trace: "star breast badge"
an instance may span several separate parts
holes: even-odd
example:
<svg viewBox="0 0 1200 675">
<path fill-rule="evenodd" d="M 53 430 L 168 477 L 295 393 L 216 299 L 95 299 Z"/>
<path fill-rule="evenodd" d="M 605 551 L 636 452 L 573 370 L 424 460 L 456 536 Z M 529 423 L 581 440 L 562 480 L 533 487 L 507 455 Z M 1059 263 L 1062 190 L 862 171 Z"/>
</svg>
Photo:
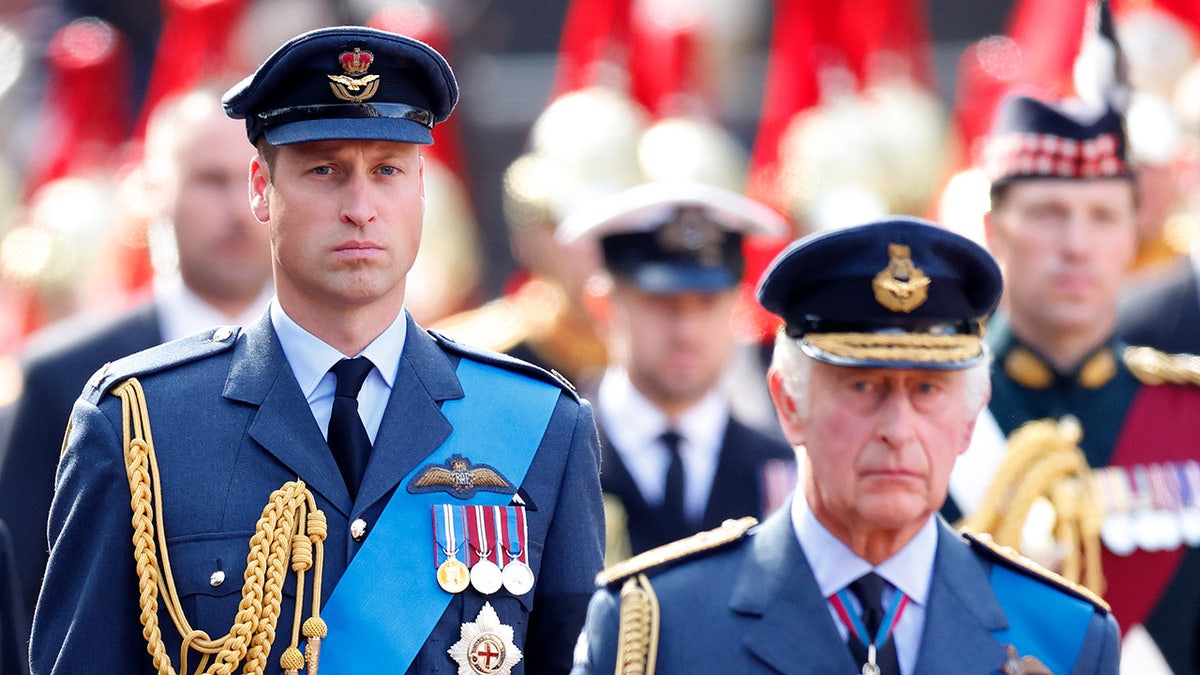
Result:
<svg viewBox="0 0 1200 675">
<path fill-rule="evenodd" d="M 448 650 L 448 654 L 459 666 L 458 675 L 511 675 L 511 669 L 522 659 L 522 653 L 514 643 L 513 627 L 501 624 L 497 614 L 489 603 L 484 604 L 474 622 L 463 623 L 460 630 L 461 639 Z"/>
<path fill-rule="evenodd" d="M 442 464 L 428 464 L 415 474 L 407 488 L 410 493 L 445 492 L 462 499 L 467 499 L 482 491 L 512 494 L 515 490 L 511 482 L 492 467 L 485 464 L 474 464 L 462 455 L 454 454 Z"/>
</svg>

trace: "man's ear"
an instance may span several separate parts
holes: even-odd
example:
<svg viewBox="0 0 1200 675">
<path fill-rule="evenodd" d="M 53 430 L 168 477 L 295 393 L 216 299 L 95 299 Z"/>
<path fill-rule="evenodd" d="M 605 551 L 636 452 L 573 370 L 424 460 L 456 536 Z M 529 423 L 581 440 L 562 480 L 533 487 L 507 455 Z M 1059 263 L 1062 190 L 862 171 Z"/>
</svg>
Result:
<svg viewBox="0 0 1200 675">
<path fill-rule="evenodd" d="M 249 172 L 249 195 L 251 209 L 256 219 L 262 223 L 268 222 L 270 217 L 268 193 L 272 188 L 269 164 L 261 155 L 256 155 L 251 161 Z"/>
<path fill-rule="evenodd" d="M 768 371 L 767 378 L 768 389 L 782 430 L 787 441 L 794 447 L 805 445 L 806 422 L 799 412 L 795 402 L 784 386 L 783 375 L 773 367 Z"/>
</svg>

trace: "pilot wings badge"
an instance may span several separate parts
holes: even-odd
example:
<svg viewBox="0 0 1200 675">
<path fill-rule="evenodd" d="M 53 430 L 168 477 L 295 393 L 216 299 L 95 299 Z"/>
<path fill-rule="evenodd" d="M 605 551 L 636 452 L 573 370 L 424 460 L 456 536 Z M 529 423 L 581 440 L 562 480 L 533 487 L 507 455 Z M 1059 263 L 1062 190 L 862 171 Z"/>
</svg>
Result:
<svg viewBox="0 0 1200 675">
<path fill-rule="evenodd" d="M 494 492 L 506 494 L 515 493 L 513 484 L 491 466 L 484 464 L 474 464 L 462 455 L 454 454 L 442 464 L 429 464 L 418 471 L 406 488 L 411 493 L 445 492 L 461 499 L 469 499 L 480 491 Z"/>
</svg>

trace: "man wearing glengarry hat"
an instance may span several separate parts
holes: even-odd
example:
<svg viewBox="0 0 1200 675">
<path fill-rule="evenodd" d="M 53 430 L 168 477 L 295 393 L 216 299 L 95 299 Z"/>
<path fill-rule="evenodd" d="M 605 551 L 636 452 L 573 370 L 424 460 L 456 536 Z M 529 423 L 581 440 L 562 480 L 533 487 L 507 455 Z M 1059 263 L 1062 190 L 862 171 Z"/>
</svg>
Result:
<svg viewBox="0 0 1200 675">
<path fill-rule="evenodd" d="M 952 466 L 969 441 L 974 421 L 988 396 L 987 354 L 981 342 L 982 325 L 999 301 L 1001 278 L 995 262 L 979 245 L 928 222 L 896 217 L 808 237 L 787 248 L 767 269 L 757 294 L 764 307 L 784 318 L 767 381 L 784 434 L 802 453 L 799 488 L 785 506 L 756 528 L 752 519 L 736 521 L 636 557 L 602 574 L 589 611 L 576 673 L 748 673 L 912 675 L 918 673 L 1116 673 L 1117 628 L 1100 601 L 979 538 L 958 536 L 938 514 Z"/>
<path fill-rule="evenodd" d="M 1136 251 L 1138 190 L 1117 88 L 1101 98 L 1050 100 L 1013 94 L 1002 102 L 986 146 L 984 168 L 991 181 L 991 211 L 984 217 L 988 245 L 1005 269 L 1005 308 L 989 328 L 987 340 L 996 355 L 992 368 L 993 395 L 971 447 L 952 475 L 946 516 L 967 515 L 967 526 L 995 532 L 998 538 L 1103 595 L 1126 636 L 1126 657 L 1140 672 L 1200 673 L 1200 548 L 1200 503 L 1193 485 L 1200 487 L 1200 416 L 1200 372 L 1189 360 L 1129 346 L 1116 337 L 1117 299 Z"/>
<path fill-rule="evenodd" d="M 424 203 L 422 146 L 455 106 L 459 92 L 449 65 L 427 44 L 360 26 L 316 30 L 290 40 L 224 97 L 225 112 L 245 121 L 249 139 L 258 152 L 250 164 L 250 209 L 271 235 L 276 297 L 257 324 L 217 329 L 115 362 L 95 374 L 73 411 L 50 517 L 51 558 L 35 619 L 32 649 L 34 672 L 165 673 L 167 668 L 257 672 L 388 673 L 466 672 L 511 673 L 565 671 L 603 548 L 597 438 L 590 409 L 564 381 L 525 363 L 459 345 L 415 325 L 404 306 L 405 279 L 419 248 Z"/>
</svg>

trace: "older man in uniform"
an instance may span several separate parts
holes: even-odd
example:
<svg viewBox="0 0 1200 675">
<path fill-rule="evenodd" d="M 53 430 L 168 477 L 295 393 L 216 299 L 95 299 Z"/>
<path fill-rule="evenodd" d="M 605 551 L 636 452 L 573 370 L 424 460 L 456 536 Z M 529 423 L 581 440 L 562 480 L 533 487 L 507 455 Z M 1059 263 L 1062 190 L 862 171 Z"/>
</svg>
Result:
<svg viewBox="0 0 1200 675">
<path fill-rule="evenodd" d="M 992 398 L 974 442 L 954 473 L 947 510 L 952 518 L 960 510 L 980 525 L 986 511 L 1014 511 L 1013 517 L 1025 517 L 1021 504 L 1014 508 L 997 497 L 1045 478 L 1047 451 L 1031 452 L 1014 433 L 1027 422 L 1068 417 L 1079 424 L 1079 462 L 1096 480 L 1093 500 L 1071 499 L 1056 515 L 1085 536 L 1080 544 L 1030 535 L 1034 524 L 1019 543 L 1031 553 L 1048 550 L 1046 564 L 1091 556 L 1080 577 L 1102 590 L 1124 632 L 1138 635 L 1137 643 L 1160 653 L 1175 673 L 1200 673 L 1200 534 L 1196 524 L 1200 450 L 1200 374 L 1190 362 L 1145 349 L 1131 349 L 1116 336 L 1118 294 L 1136 250 L 1137 187 L 1121 114 L 1111 107 L 1089 107 L 1076 100 L 1049 101 L 1014 95 L 1003 102 L 987 146 L 985 169 L 991 178 L 991 211 L 984 217 L 988 244 L 1006 270 L 1005 310 L 989 328 L 988 341 L 996 356 L 992 369 Z M 1151 672 L 1147 663 L 1159 656 L 1140 657 L 1140 672 Z M 1105 519 L 1102 525 L 1087 522 L 1093 509 Z"/>
<path fill-rule="evenodd" d="M 577 673 L 803 673 L 1117 673 L 1117 627 L 1100 600 L 978 538 L 957 536 L 938 515 L 954 460 L 967 446 L 976 416 L 989 395 L 986 353 L 980 341 L 982 323 L 997 305 L 1001 286 L 999 267 L 983 249 L 962 237 L 920 220 L 892 219 L 812 236 L 789 247 L 769 266 L 758 292 L 762 304 L 784 318 L 768 379 L 777 414 L 789 442 L 805 449 L 801 488 L 787 506 L 760 526 L 737 521 L 636 557 L 601 576 L 577 655 Z"/>
<path fill-rule="evenodd" d="M 735 350 L 732 316 L 745 265 L 741 247 L 745 235 L 779 236 L 784 230 L 784 220 L 771 209 L 730 191 L 697 182 L 644 183 L 583 208 L 561 223 L 559 239 L 574 245 L 584 242 L 600 249 L 605 273 L 593 282 L 589 304 L 605 336 L 610 362 L 594 396 L 603 449 L 601 484 L 605 494 L 609 544 L 606 560 L 610 563 L 740 516 L 761 517 L 779 506 L 794 485 L 794 452 L 783 442 L 749 427 L 731 416 L 729 396 L 721 383 Z"/>
<path fill-rule="evenodd" d="M 404 307 L 405 278 L 418 251 L 424 206 L 422 147 L 458 101 L 458 87 L 446 61 L 426 44 L 390 33 L 354 26 L 306 32 L 285 44 L 223 99 L 227 114 L 244 120 L 257 153 L 250 165 L 250 208 L 271 234 L 276 296 L 257 324 L 222 328 L 115 362 L 95 375 L 74 409 L 50 517 L 50 562 L 35 616 L 31 654 L 34 672 L 162 673 L 176 658 L 251 672 L 329 673 L 532 672 L 564 672 L 585 611 L 589 577 L 601 566 L 603 525 L 598 476 L 599 448 L 590 408 L 563 381 L 524 363 L 458 345 L 417 327 Z"/>
</svg>

